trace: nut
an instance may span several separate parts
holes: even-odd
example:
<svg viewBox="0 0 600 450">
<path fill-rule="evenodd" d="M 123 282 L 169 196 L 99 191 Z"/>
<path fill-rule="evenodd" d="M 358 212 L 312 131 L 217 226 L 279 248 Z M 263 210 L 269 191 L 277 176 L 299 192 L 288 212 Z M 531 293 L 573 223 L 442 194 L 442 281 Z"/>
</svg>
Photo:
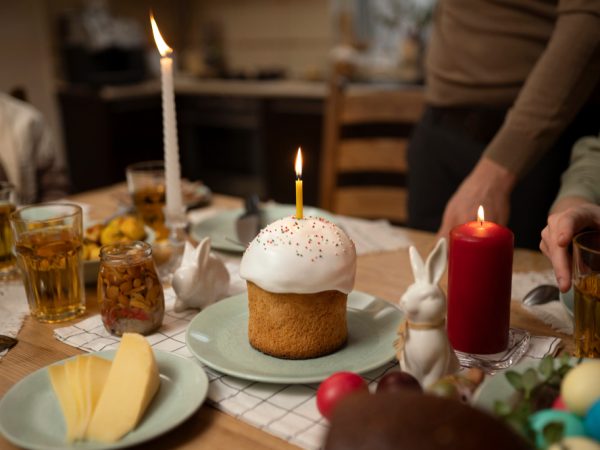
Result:
<svg viewBox="0 0 600 450">
<path fill-rule="evenodd" d="M 100 267 L 98 288 L 99 300 L 101 307 L 101 312 L 105 325 L 109 328 L 107 321 L 118 321 L 122 318 L 128 318 L 123 323 L 131 323 L 130 318 L 152 321 L 154 325 L 160 325 L 164 309 L 164 294 L 156 272 L 154 264 L 151 258 L 144 259 L 132 257 L 128 258 L 128 262 L 103 262 Z M 119 328 L 120 333 L 128 330 Z"/>
</svg>

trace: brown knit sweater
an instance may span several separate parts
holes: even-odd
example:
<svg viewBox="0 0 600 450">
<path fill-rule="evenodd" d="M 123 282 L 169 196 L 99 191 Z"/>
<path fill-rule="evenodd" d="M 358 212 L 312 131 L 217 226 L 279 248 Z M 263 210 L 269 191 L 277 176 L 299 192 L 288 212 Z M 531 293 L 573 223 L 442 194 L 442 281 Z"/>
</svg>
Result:
<svg viewBox="0 0 600 450">
<path fill-rule="evenodd" d="M 520 176 L 530 168 L 545 151 L 549 149 L 584 104 L 600 86 L 600 0 L 439 0 L 434 23 L 434 29 L 427 57 L 427 101 L 434 106 L 470 106 L 510 107 L 505 122 L 485 151 L 485 155 Z"/>
</svg>

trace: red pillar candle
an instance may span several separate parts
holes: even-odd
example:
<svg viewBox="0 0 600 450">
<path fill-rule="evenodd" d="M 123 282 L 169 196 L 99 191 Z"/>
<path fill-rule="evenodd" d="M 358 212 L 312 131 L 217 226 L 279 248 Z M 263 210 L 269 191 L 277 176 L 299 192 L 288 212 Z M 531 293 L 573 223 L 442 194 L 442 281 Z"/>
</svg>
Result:
<svg viewBox="0 0 600 450">
<path fill-rule="evenodd" d="M 449 339 L 454 349 L 465 353 L 484 354 L 497 353 L 506 349 L 508 345 L 510 313 L 513 246 L 514 236 L 508 228 L 483 220 L 483 208 L 479 208 L 478 220 L 455 227 L 450 233 L 449 256 L 447 329 Z"/>
</svg>

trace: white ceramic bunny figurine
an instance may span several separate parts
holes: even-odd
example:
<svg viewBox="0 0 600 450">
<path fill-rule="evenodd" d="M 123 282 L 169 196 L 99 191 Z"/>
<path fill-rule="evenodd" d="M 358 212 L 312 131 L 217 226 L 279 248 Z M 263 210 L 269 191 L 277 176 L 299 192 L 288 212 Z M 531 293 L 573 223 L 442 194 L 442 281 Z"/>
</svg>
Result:
<svg viewBox="0 0 600 450">
<path fill-rule="evenodd" d="M 407 290 L 401 298 L 400 307 L 406 316 L 398 331 L 399 338 L 395 343 L 398 359 L 403 370 L 411 374 L 418 379 L 423 387 L 427 387 L 446 375 L 454 373 L 460 369 L 458 361 L 448 339 L 445 326 L 446 310 L 446 301 L 445 296 L 438 284 L 446 268 L 447 254 L 446 240 L 442 238 L 428 257 L 425 264 L 415 247 L 411 246 L 409 250 L 410 260 L 415 281 Z"/>
<path fill-rule="evenodd" d="M 230 279 L 229 273 L 221 259 L 210 253 L 211 245 L 210 237 L 205 237 L 195 249 L 190 243 L 186 242 L 181 265 L 174 273 L 172 285 L 177 297 L 174 309 L 177 312 L 190 308 L 203 308 L 227 296 Z"/>
</svg>

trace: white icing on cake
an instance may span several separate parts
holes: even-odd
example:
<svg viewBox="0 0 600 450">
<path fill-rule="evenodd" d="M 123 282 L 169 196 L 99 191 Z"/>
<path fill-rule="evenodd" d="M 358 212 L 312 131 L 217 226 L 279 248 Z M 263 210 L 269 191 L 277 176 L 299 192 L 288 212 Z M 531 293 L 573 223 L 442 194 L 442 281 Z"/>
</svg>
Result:
<svg viewBox="0 0 600 450">
<path fill-rule="evenodd" d="M 334 224 L 322 218 L 312 217 L 297 219 L 292 216 L 275 221 L 263 229 L 248 246 L 241 261 L 240 272 L 241 277 L 252 282 L 264 290 L 275 293 L 297 293 L 301 294 L 335 290 L 348 294 L 353 289 L 356 269 L 356 253 L 354 244 L 344 232 Z"/>
</svg>

